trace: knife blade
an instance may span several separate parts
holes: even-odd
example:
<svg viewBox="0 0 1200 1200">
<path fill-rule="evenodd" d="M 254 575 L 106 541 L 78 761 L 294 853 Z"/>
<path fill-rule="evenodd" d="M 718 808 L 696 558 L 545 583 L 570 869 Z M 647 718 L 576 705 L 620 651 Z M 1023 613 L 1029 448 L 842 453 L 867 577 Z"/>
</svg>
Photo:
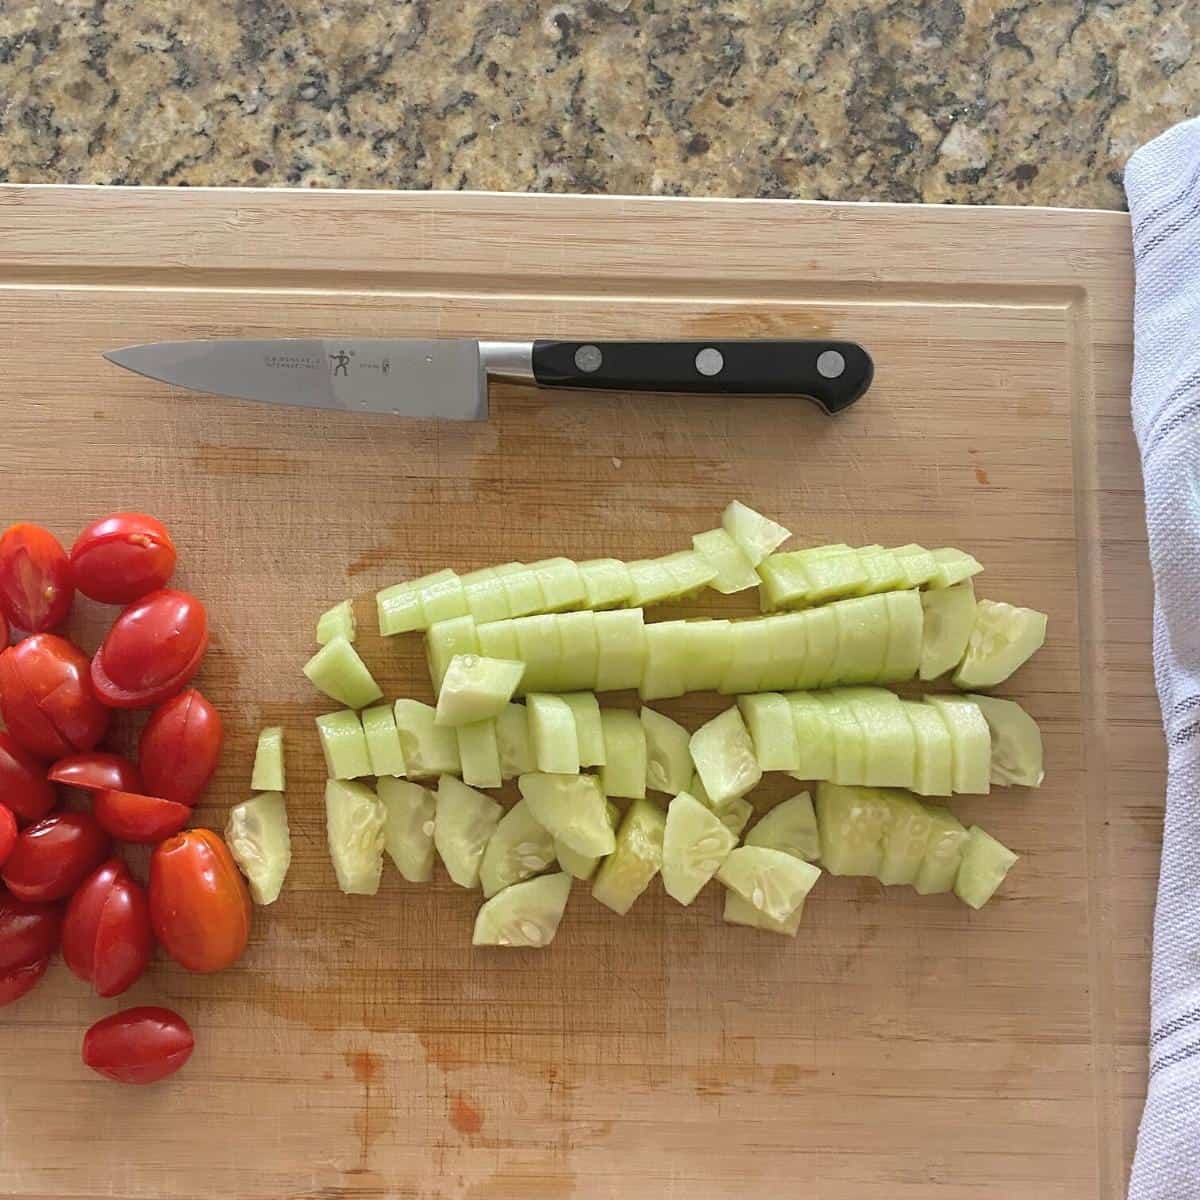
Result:
<svg viewBox="0 0 1200 1200">
<path fill-rule="evenodd" d="M 282 339 L 204 339 L 140 344 L 106 352 L 104 357 L 117 365 L 157 381 L 196 391 L 276 404 L 456 420 L 483 420 L 488 416 L 488 376 L 527 379 L 542 387 L 668 392 L 790 395 L 812 399 L 830 415 L 845 409 L 867 391 L 873 376 L 873 362 L 864 348 L 853 342 L 796 340 L 487 342 L 473 339 Z"/>
</svg>

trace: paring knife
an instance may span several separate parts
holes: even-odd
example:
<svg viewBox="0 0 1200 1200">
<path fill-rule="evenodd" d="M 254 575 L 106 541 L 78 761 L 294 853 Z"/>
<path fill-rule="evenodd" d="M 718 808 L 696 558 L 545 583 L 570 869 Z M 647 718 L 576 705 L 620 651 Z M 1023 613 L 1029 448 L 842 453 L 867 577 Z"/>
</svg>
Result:
<svg viewBox="0 0 1200 1200">
<path fill-rule="evenodd" d="M 531 380 L 539 386 L 657 392 L 792 395 L 812 399 L 829 415 L 847 408 L 865 392 L 874 376 L 871 356 L 853 342 L 789 340 L 654 341 L 566 341 L 496 342 L 467 339 L 351 339 L 190 340 L 137 345 L 106 352 L 105 357 L 119 366 L 166 383 L 193 390 L 269 403 L 456 420 L 483 420 L 488 416 L 488 375 Z"/>
</svg>

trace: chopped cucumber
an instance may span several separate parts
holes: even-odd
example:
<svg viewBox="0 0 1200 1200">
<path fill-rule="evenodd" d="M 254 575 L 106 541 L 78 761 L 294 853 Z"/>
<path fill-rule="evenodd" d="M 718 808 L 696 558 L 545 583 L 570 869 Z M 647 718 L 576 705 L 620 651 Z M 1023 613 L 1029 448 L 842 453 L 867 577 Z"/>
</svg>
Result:
<svg viewBox="0 0 1200 1200">
<path fill-rule="evenodd" d="M 441 621 L 469 615 L 466 594 L 460 577 L 453 570 L 447 569 L 423 578 L 419 592 L 426 629 Z"/>
<path fill-rule="evenodd" d="M 785 922 L 802 903 L 822 872 L 815 866 L 784 852 L 760 846 L 742 846 L 730 852 L 717 872 L 717 877 L 725 886 L 748 902 L 758 911 L 774 921 Z"/>
<path fill-rule="evenodd" d="M 989 901 L 1019 857 L 977 826 L 971 826 L 962 849 L 962 858 L 954 885 L 954 891 L 960 900 L 977 910 Z"/>
<path fill-rule="evenodd" d="M 832 875 L 877 876 L 882 866 L 885 841 L 889 830 L 892 813 L 891 807 L 878 790 L 822 782 L 817 785 L 816 809 L 820 834 L 821 860 L 825 869 Z"/>
<path fill-rule="evenodd" d="M 970 701 L 957 697 L 929 695 L 925 697 L 925 702 L 933 706 L 943 718 L 950 732 L 952 747 L 952 782 L 954 792 L 987 794 L 990 789 L 991 739 L 989 728 L 978 706 Z"/>
<path fill-rule="evenodd" d="M 532 815 L 552 837 L 582 855 L 602 856 L 612 853 L 614 846 L 614 835 L 607 816 L 607 803 L 598 778 L 591 775 L 559 775 L 544 773 L 532 773 L 518 778 L 518 787 Z"/>
<path fill-rule="evenodd" d="M 839 637 L 836 605 L 826 605 L 797 615 L 803 618 L 805 635 L 805 657 L 802 666 L 795 673 L 792 688 L 819 688 L 832 676 L 835 659 L 838 653 Z"/>
<path fill-rule="evenodd" d="M 963 658 L 976 616 L 976 602 L 973 582 L 969 579 L 947 588 L 931 589 L 920 594 L 923 611 L 923 629 L 919 670 L 920 680 L 927 681 L 935 679 L 956 667 Z"/>
<path fill-rule="evenodd" d="M 645 799 L 638 799 L 629 807 L 616 833 L 614 849 L 599 867 L 592 891 L 593 897 L 619 915 L 625 915 L 662 867 L 666 817 L 660 808 Z"/>
<path fill-rule="evenodd" d="M 687 647 L 685 677 L 685 692 L 715 690 L 720 686 L 730 663 L 733 650 L 732 625 L 730 621 L 723 619 L 699 619 L 687 622 Z"/>
<path fill-rule="evenodd" d="M 642 559 L 633 561 L 628 564 L 632 585 L 630 604 L 636 607 L 643 607 L 660 603 L 675 596 L 678 588 L 677 581 L 663 559 Z"/>
<path fill-rule="evenodd" d="M 991 687 L 1006 680 L 1043 645 L 1046 633 L 1047 615 L 1038 611 L 983 599 L 977 603 L 975 623 L 971 631 L 965 654 L 953 677 L 954 686 L 972 689 Z"/>
<path fill-rule="evenodd" d="M 689 643 L 688 623 L 681 620 L 655 623 L 645 626 L 645 666 L 639 689 L 639 697 L 644 700 L 677 697 L 685 694 Z"/>
<path fill-rule="evenodd" d="M 911 680 L 916 676 L 921 658 L 924 619 L 920 593 L 914 590 L 888 592 L 883 595 L 887 616 L 888 633 L 883 669 L 876 679 L 880 682 L 897 682 Z"/>
<path fill-rule="evenodd" d="M 767 630 L 768 663 L 760 678 L 759 689 L 765 691 L 777 691 L 796 687 L 807 670 L 809 614 L 792 612 L 779 615 L 762 621 Z"/>
<path fill-rule="evenodd" d="M 362 710 L 361 721 L 371 767 L 371 773 L 377 777 L 404 776 L 407 772 L 406 764 L 391 705 L 386 704 Z"/>
<path fill-rule="evenodd" d="M 501 568 L 484 568 L 461 576 L 469 613 L 478 625 L 511 618 L 512 614 Z"/>
<path fill-rule="evenodd" d="M 278 898 L 291 861 L 291 843 L 284 798 L 278 791 L 261 794 L 234 806 L 230 811 L 224 833 L 225 840 L 236 863 L 247 880 L 252 899 L 259 905 L 269 905 Z"/>
<path fill-rule="evenodd" d="M 745 838 L 745 844 L 779 850 L 809 862 L 820 859 L 820 842 L 818 826 L 813 804 L 809 792 L 803 792 L 778 804 L 761 818 Z"/>
<path fill-rule="evenodd" d="M 737 704 L 751 736 L 759 767 L 764 771 L 792 771 L 798 769 L 800 757 L 791 705 L 785 697 L 777 693 L 765 692 L 738 697 Z"/>
<path fill-rule="evenodd" d="M 424 629 L 426 624 L 419 591 L 416 585 L 418 581 L 407 581 L 382 590 L 377 593 L 376 600 L 379 629 L 382 635 L 387 636 Z"/>
<path fill-rule="evenodd" d="M 559 697 L 571 710 L 574 720 L 581 767 L 603 766 L 606 758 L 599 703 L 592 692 L 575 692 L 564 694 Z"/>
<path fill-rule="evenodd" d="M 838 688 L 838 695 L 849 702 L 863 732 L 865 749 L 864 784 L 871 786 L 911 787 L 915 776 L 915 738 L 912 726 L 905 713 L 900 698 L 886 689 L 874 687 Z"/>
<path fill-rule="evenodd" d="M 780 934 L 792 937 L 796 936 L 804 909 L 802 901 L 787 919 L 781 922 L 774 921 L 761 912 L 736 892 L 727 889 L 725 893 L 723 916 L 725 922 Z"/>
<path fill-rule="evenodd" d="M 879 881 L 886 885 L 915 884 L 924 859 L 933 822 L 927 808 L 906 792 L 893 791 L 881 794 L 890 808 L 890 818 L 884 840 L 882 861 L 877 874 Z"/>
<path fill-rule="evenodd" d="M 892 550 L 906 578 L 907 586 L 911 588 L 925 587 L 938 574 L 939 565 L 932 553 L 918 544 L 908 544 Z"/>
<path fill-rule="evenodd" d="M 564 871 L 514 884 L 485 902 L 477 915 L 473 935 L 473 946 L 487 946 L 541 948 L 550 943 L 556 934 L 570 894 L 571 876 Z"/>
<path fill-rule="evenodd" d="M 322 614 L 318 620 L 316 628 L 316 640 L 319 645 L 325 645 L 336 636 L 341 636 L 351 643 L 355 641 L 357 633 L 357 620 L 354 612 L 352 600 L 345 599 Z"/>
<path fill-rule="evenodd" d="M 325 790 L 327 837 L 331 857 L 340 890 L 345 894 L 374 895 L 378 891 L 381 875 L 385 835 L 386 809 L 373 791 L 362 783 L 349 783 L 331 779 L 327 781 Z"/>
<path fill-rule="evenodd" d="M 455 728 L 461 775 L 464 783 L 477 788 L 499 788 L 503 781 L 495 719 L 488 719 Z"/>
<path fill-rule="evenodd" d="M 623 710 L 605 708 L 600 711 L 605 751 L 605 763 L 600 772 L 601 785 L 606 796 L 616 798 L 641 799 L 645 797 L 647 784 L 647 743 L 643 725 L 637 714 Z"/>
<path fill-rule="evenodd" d="M 931 706 L 904 700 L 901 705 L 913 729 L 915 754 L 913 791 L 921 795 L 949 796 L 953 790 L 953 746 L 949 729 L 941 715 Z"/>
<path fill-rule="evenodd" d="M 529 730 L 528 716 L 524 705 L 509 702 L 496 719 L 496 733 L 502 779 L 507 780 L 536 770 L 536 762 Z"/>
<path fill-rule="evenodd" d="M 595 691 L 621 690 L 639 687 L 645 663 L 645 639 L 642 609 L 633 608 L 595 614 L 595 625 L 598 647 L 598 656 Z"/>
<path fill-rule="evenodd" d="M 694 549 L 675 552 L 660 559 L 674 580 L 674 590 L 670 598 L 679 599 L 695 595 L 708 585 L 716 578 L 717 568 Z"/>
<path fill-rule="evenodd" d="M 588 561 L 579 564 L 588 608 L 595 611 L 622 606 L 629 602 L 633 591 L 633 586 L 628 567 L 620 560 L 608 558 Z"/>
<path fill-rule="evenodd" d="M 598 644 L 595 626 L 595 614 L 589 610 L 558 615 L 556 619 L 560 641 L 560 662 L 556 682 L 556 688 L 568 692 L 595 687 L 598 659 Z"/>
<path fill-rule="evenodd" d="M 736 705 L 709 721 L 693 734 L 690 740 L 690 751 L 697 771 L 712 802 L 719 805 L 749 792 L 761 779 L 762 771 L 755 756 L 754 744 Z"/>
<path fill-rule="evenodd" d="M 770 664 L 767 624 L 763 619 L 752 618 L 732 622 L 730 628 L 730 651 L 727 667 L 719 681 L 718 691 L 726 695 L 750 693 L 760 690 L 762 677 Z"/>
<path fill-rule="evenodd" d="M 555 838 L 554 845 L 555 855 L 562 869 L 577 879 L 590 880 L 601 860 L 601 856 L 580 854 Z M 610 827 L 615 831 L 621 819 L 621 813 L 611 801 L 606 801 L 606 814 Z"/>
<path fill-rule="evenodd" d="M 318 689 L 349 708 L 360 709 L 382 698 L 383 694 L 355 649 L 345 637 L 339 635 L 334 637 L 313 656 L 303 668 L 304 673 Z"/>
<path fill-rule="evenodd" d="M 646 785 L 649 789 L 674 795 L 686 789 L 693 773 L 689 744 L 690 735 L 686 729 L 668 717 L 644 706 L 640 712 L 640 720 L 645 734 L 646 750 Z"/>
<path fill-rule="evenodd" d="M 473 723 L 498 716 L 519 686 L 526 666 L 522 661 L 503 660 L 472 654 L 456 654 L 451 658 L 441 681 L 436 712 L 436 724 L 454 727 Z"/>
<path fill-rule="evenodd" d="M 740 836 L 753 815 L 754 807 L 746 798 L 738 797 L 719 805 L 714 804 L 704 788 L 703 782 L 698 774 L 693 773 L 690 783 L 686 790 L 717 816 L 723 825 L 736 837 Z"/>
<path fill-rule="evenodd" d="M 333 779 L 352 779 L 373 774 L 368 749 L 359 715 L 351 709 L 316 717 L 316 723 L 328 773 Z"/>
<path fill-rule="evenodd" d="M 444 774 L 459 774 L 461 769 L 457 738 L 453 729 L 436 726 L 434 708 L 415 699 L 400 699 L 395 702 L 393 711 L 408 776 L 412 778 L 429 777 Z"/>
<path fill-rule="evenodd" d="M 717 573 L 708 585 L 720 594 L 731 594 L 757 586 L 760 582 L 758 576 L 746 555 L 725 529 L 719 528 L 692 536 L 694 550 L 704 558 Z"/>
<path fill-rule="evenodd" d="M 858 555 L 868 578 L 860 594 L 882 594 L 909 587 L 906 573 L 894 552 L 878 545 L 872 545 L 858 549 Z"/>
<path fill-rule="evenodd" d="M 530 564 L 538 579 L 544 598 L 544 612 L 550 613 L 559 612 L 579 607 L 585 602 L 585 589 L 579 567 L 569 558 L 557 557 Z"/>
<path fill-rule="evenodd" d="M 781 544 L 791 536 L 791 532 L 735 499 L 727 506 L 722 515 L 722 526 L 744 553 L 752 566 L 756 567 Z"/>
<path fill-rule="evenodd" d="M 1044 777 L 1042 736 L 1036 722 L 1015 702 L 983 695 L 970 695 L 965 697 L 978 706 L 988 725 L 991 739 L 990 782 L 1001 785 L 1014 784 L 1030 787 L 1039 787 Z"/>
<path fill-rule="evenodd" d="M 434 841 L 437 850 L 452 880 L 461 887 L 472 889 L 478 886 L 480 866 L 486 846 L 496 829 L 503 810 L 497 802 L 448 775 L 439 776 L 435 810 Z"/>
<path fill-rule="evenodd" d="M 715 874 L 729 853 L 737 845 L 737 839 L 706 806 L 686 792 L 680 792 L 669 804 L 664 831 L 662 871 L 663 884 L 667 894 L 683 905 L 689 905 L 703 887 Z"/>
<path fill-rule="evenodd" d="M 385 832 L 385 849 L 403 878 L 412 883 L 429 882 L 433 878 L 436 801 L 433 792 L 418 784 L 394 778 L 380 778 L 377 787 L 378 795 L 386 810 Z"/>
<path fill-rule="evenodd" d="M 772 554 L 757 566 L 757 573 L 761 580 L 760 593 L 760 606 L 764 612 L 803 607 L 808 598 L 812 586 L 799 551 Z"/>
<path fill-rule="evenodd" d="M 502 620 L 478 626 L 476 632 L 480 654 L 486 657 L 508 661 L 522 661 L 517 635 L 517 626 L 515 620 Z"/>
<path fill-rule="evenodd" d="M 521 564 L 514 564 L 518 569 L 505 573 L 502 577 L 503 583 L 512 617 L 519 618 L 543 612 L 546 602 L 538 576 L 536 571 Z"/>
<path fill-rule="evenodd" d="M 890 630 L 887 602 L 883 596 L 864 596 L 844 600 L 832 606 L 836 618 L 838 631 L 838 646 L 827 683 L 863 683 L 878 680 L 883 672 Z"/>
<path fill-rule="evenodd" d="M 526 668 L 520 688 L 525 693 L 551 690 L 558 686 L 562 662 L 562 649 L 557 616 L 552 613 L 525 617 L 514 621 L 519 651 L 517 658 L 525 662 Z"/>
<path fill-rule="evenodd" d="M 526 801 L 520 800 L 504 814 L 487 844 L 480 865 L 479 879 L 486 899 L 506 888 L 542 872 L 555 862 L 554 839 L 534 817 Z"/>
<path fill-rule="evenodd" d="M 538 771 L 559 774 L 578 774 L 581 766 L 579 743 L 574 715 L 571 707 L 561 697 L 540 693 L 531 693 L 525 698 L 530 730 Z"/>
<path fill-rule="evenodd" d="M 786 694 L 795 728 L 798 764 L 791 773 L 794 777 L 804 780 L 832 779 L 835 774 L 835 744 L 833 727 L 824 704 L 808 692 L 791 692 Z"/>
<path fill-rule="evenodd" d="M 939 548 L 931 552 L 937 566 L 936 572 L 929 581 L 929 586 L 933 588 L 942 588 L 955 585 L 982 571 L 982 565 L 970 555 L 953 548 Z"/>
<path fill-rule="evenodd" d="M 472 616 L 466 615 L 436 623 L 429 628 L 426 637 L 427 662 L 435 693 L 440 693 L 446 673 L 455 657 L 466 657 L 477 658 L 481 652 L 475 620 Z"/>
<path fill-rule="evenodd" d="M 868 583 L 868 575 L 857 552 L 843 543 L 831 546 L 816 547 L 797 552 L 800 557 L 798 561 L 809 581 L 809 590 L 805 598 L 807 603 L 816 604 L 856 595 Z"/>
<path fill-rule="evenodd" d="M 252 772 L 251 789 L 256 792 L 283 792 L 285 788 L 285 775 L 283 751 L 283 730 L 281 726 L 273 726 L 262 729 L 259 735 Z"/>
<path fill-rule="evenodd" d="M 924 858 L 913 886 L 918 893 L 923 895 L 944 893 L 951 890 L 957 877 L 962 858 L 963 846 L 967 836 L 967 831 L 948 809 L 938 806 L 927 806 L 926 810 L 931 822 Z"/>
<path fill-rule="evenodd" d="M 833 781 L 843 785 L 860 785 L 864 783 L 866 771 L 866 748 L 864 732 L 849 702 L 836 691 L 814 693 L 814 697 L 824 706 L 832 735 L 834 758 Z"/>
</svg>

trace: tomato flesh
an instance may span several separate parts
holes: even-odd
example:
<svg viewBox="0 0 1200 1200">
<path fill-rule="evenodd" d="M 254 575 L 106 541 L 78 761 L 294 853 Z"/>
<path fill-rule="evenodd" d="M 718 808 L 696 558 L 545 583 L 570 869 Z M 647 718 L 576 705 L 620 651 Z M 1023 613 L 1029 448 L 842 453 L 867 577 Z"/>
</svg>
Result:
<svg viewBox="0 0 1200 1200">
<path fill-rule="evenodd" d="M 194 805 L 216 770 L 223 738 L 222 722 L 216 710 L 198 690 L 189 689 L 171 698 L 155 710 L 143 730 L 139 744 L 139 760 L 146 788 L 152 794 L 187 805 Z"/>
<path fill-rule="evenodd" d="M 50 781 L 86 791 L 110 789 L 125 791 L 140 792 L 143 787 L 142 778 L 137 766 L 127 758 L 113 753 L 95 751 L 68 756 L 54 763 L 47 776 Z"/>
<path fill-rule="evenodd" d="M 92 812 L 102 828 L 117 840 L 137 844 L 156 844 L 179 832 L 191 817 L 191 807 L 155 796 L 112 790 L 95 792 Z"/>
<path fill-rule="evenodd" d="M 0 876 L 14 897 L 28 901 L 51 901 L 63 899 L 72 894 L 79 885 L 108 855 L 110 840 L 93 816 L 82 812 L 63 812 L 49 817 L 22 830 Z"/>
<path fill-rule="evenodd" d="M 135 512 L 120 512 L 94 521 L 83 530 L 72 547 L 70 561 L 74 586 L 85 595 L 103 603 L 126 604 L 163 587 L 170 578 L 176 564 L 176 550 L 165 525 L 149 515 Z"/>
<path fill-rule="evenodd" d="M 24 966 L 15 968 L 8 972 L 0 973 L 0 1007 L 10 1004 L 25 995 L 39 983 L 47 969 L 50 960 L 46 958 Z"/>
<path fill-rule="evenodd" d="M 94 1071 L 118 1082 L 139 1085 L 152 1083 L 171 1075 L 186 1063 L 194 1047 L 194 1037 L 186 1021 L 172 1010 L 156 1006 L 143 1006 L 120 1011 L 95 1023 L 86 1033 L 82 1045 L 82 1061 Z"/>
<path fill-rule="evenodd" d="M 45 768 L 41 761 L 31 754 L 6 731 L 0 731 L 0 799 L 12 812 L 20 825 L 39 821 L 50 812 L 57 800 L 56 789 L 47 777 Z"/>
<path fill-rule="evenodd" d="M 62 922 L 62 945 L 64 960 L 71 971 L 90 984 L 100 997 L 110 997 L 124 992 L 144 973 L 151 956 L 153 941 L 145 892 L 120 859 L 114 858 L 105 862 L 83 881 L 69 902 Z"/>
<path fill-rule="evenodd" d="M 70 612 L 73 595 L 69 560 L 62 546 L 50 532 L 35 524 L 19 523 L 9 527 L 0 538 L 0 610 L 12 626 L 35 634 L 57 628 Z"/>
<path fill-rule="evenodd" d="M 52 903 L 22 901 L 11 895 L 0 893 L 0 975 L 51 957 L 59 945 L 62 916 L 60 905 Z"/>
</svg>

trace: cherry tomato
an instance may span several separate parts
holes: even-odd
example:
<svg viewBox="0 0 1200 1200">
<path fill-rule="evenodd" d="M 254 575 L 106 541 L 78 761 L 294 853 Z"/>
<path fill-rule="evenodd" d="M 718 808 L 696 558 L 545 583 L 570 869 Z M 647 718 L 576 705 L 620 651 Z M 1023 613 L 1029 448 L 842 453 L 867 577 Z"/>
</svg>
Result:
<svg viewBox="0 0 1200 1200">
<path fill-rule="evenodd" d="M 109 789 L 137 792 L 143 790 L 142 778 L 137 766 L 129 760 L 117 754 L 94 751 L 68 756 L 54 763 L 47 776 L 50 781 L 87 791 L 93 791 Z"/>
<path fill-rule="evenodd" d="M 176 550 L 165 526 L 153 517 L 137 512 L 121 512 L 102 518 L 89 524 L 76 539 L 71 551 L 70 560 L 75 587 L 88 597 L 104 603 L 124 605 L 165 586 L 175 567 Z"/>
<path fill-rule="evenodd" d="M 143 974 L 150 959 L 153 941 L 145 892 L 120 859 L 112 858 L 103 864 L 84 880 L 69 902 L 62 922 L 62 946 L 64 959 L 72 972 L 89 983 L 100 997 L 110 997 L 124 992 Z"/>
<path fill-rule="evenodd" d="M 0 876 L 16 898 L 29 901 L 51 901 L 66 898 L 107 857 L 110 845 L 109 837 L 91 814 L 82 812 L 63 812 L 47 818 L 23 830 Z"/>
<path fill-rule="evenodd" d="M 35 524 L 21 523 L 10 526 L 0 538 L 0 607 L 11 626 L 34 633 L 46 632 L 59 626 L 70 611 L 73 595 L 69 560 L 62 546 L 50 532 Z"/>
<path fill-rule="evenodd" d="M 94 693 L 87 657 L 67 640 L 52 634 L 38 634 L 22 641 L 0 653 L 0 710 L 12 736 L 29 751 L 44 758 L 56 759 L 74 752 L 92 750 L 105 734 L 111 714 Z"/>
<path fill-rule="evenodd" d="M 59 946 L 62 915 L 59 904 L 22 901 L 11 895 L 0 893 L 0 974 L 50 958 Z"/>
<path fill-rule="evenodd" d="M 82 1047 L 82 1061 L 94 1071 L 116 1081 L 129 1084 L 150 1084 L 171 1075 L 186 1063 L 194 1047 L 194 1038 L 190 1027 L 177 1013 L 163 1007 L 146 1006 L 126 1009 L 96 1022 L 85 1034 Z"/>
<path fill-rule="evenodd" d="M 198 669 L 208 644 L 207 613 L 202 603 L 188 593 L 166 589 L 149 594 L 125 609 L 110 630 L 92 662 L 92 681 L 105 704 L 120 708 L 150 707 L 181 691 Z"/>
<path fill-rule="evenodd" d="M 223 738 L 220 715 L 198 690 L 189 689 L 171 698 L 154 711 L 143 731 L 139 743 L 139 761 L 147 789 L 154 794 L 189 805 L 195 804 L 216 769 Z"/>
<path fill-rule="evenodd" d="M 2 650 L 9 644 L 10 634 L 8 623 L 2 612 L 0 612 L 0 650 Z"/>
<path fill-rule="evenodd" d="M 190 971 L 206 973 L 225 969 L 241 957 L 247 943 L 251 920 L 251 904 L 248 890 L 223 840 L 213 831 L 201 828 L 186 831 L 158 845 L 151 859 L 149 883 L 150 918 L 155 935 L 170 956 Z"/>
<path fill-rule="evenodd" d="M 15 968 L 8 972 L 0 973 L 0 1008 L 11 1003 L 25 995 L 37 985 L 44 975 L 50 960 L 46 958 L 24 966 Z"/>
<path fill-rule="evenodd" d="M 48 781 L 44 765 L 26 750 L 8 732 L 0 731 L 0 799 L 13 813 L 21 825 L 39 820 L 50 812 L 57 799 L 56 791 L 52 783 Z"/>
<path fill-rule="evenodd" d="M 183 804 L 153 796 L 113 790 L 95 792 L 92 813 L 103 829 L 119 841 L 141 844 L 156 844 L 177 833 L 185 826 L 192 814 L 191 808 Z"/>
<path fill-rule="evenodd" d="M 0 804 L 0 869 L 5 864 L 15 845 L 17 837 L 17 824 L 16 819 L 11 810 L 4 805 Z"/>
</svg>

